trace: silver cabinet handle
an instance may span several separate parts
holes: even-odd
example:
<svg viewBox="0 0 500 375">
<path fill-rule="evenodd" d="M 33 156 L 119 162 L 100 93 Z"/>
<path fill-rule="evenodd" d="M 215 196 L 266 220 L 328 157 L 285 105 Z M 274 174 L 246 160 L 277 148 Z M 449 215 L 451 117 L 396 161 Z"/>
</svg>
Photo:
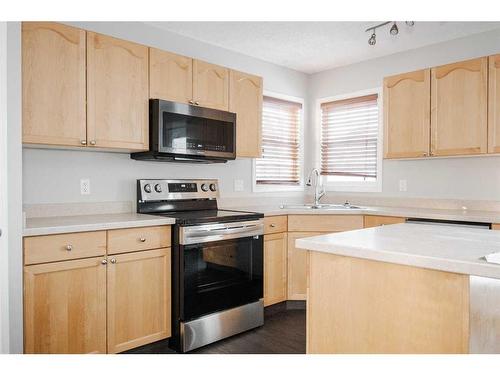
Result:
<svg viewBox="0 0 500 375">
<path fill-rule="evenodd" d="M 86 140 L 82 140 L 80 141 L 81 145 L 86 145 L 87 143 L 87 141 Z"/>
<path fill-rule="evenodd" d="M 271 229 L 272 228 L 276 227 L 276 224 L 272 223 L 273 224 L 270 224 Z"/>
<path fill-rule="evenodd" d="M 67 251 L 71 251 L 73 248 L 73 246 L 71 244 L 67 244 L 69 245 L 66 245 L 66 249 Z"/>
<path fill-rule="evenodd" d="M 193 100 L 189 100 L 189 104 L 194 104 L 194 101 Z"/>
<path fill-rule="evenodd" d="M 96 141 L 95 140 L 91 140 L 90 143 L 90 145 L 94 146 L 95 144 L 96 146 Z"/>
<path fill-rule="evenodd" d="M 196 105 L 200 105 L 201 104 L 197 101 L 196 100 L 194 104 Z"/>
<path fill-rule="evenodd" d="M 106 265 L 108 263 L 106 259 L 103 259 L 101 262 L 102 265 Z"/>
<path fill-rule="evenodd" d="M 143 237 L 138 240 L 143 243 L 146 241 L 146 238 L 143 238 Z"/>
<path fill-rule="evenodd" d="M 116 263 L 116 259 L 114 258 L 112 258 L 111 261 L 112 264 L 115 264 Z"/>
<path fill-rule="evenodd" d="M 422 154 L 424 155 L 422 156 L 427 157 L 428 155 L 428 153 L 426 152 Z"/>
</svg>

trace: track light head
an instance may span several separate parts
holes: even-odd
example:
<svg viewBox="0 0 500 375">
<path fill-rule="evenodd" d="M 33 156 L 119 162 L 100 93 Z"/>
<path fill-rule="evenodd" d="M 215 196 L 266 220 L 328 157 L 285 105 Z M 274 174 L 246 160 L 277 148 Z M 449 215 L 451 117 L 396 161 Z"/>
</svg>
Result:
<svg viewBox="0 0 500 375">
<path fill-rule="evenodd" d="M 368 44 L 372 46 L 376 44 L 376 35 L 374 30 L 368 41 Z"/>
<path fill-rule="evenodd" d="M 398 26 L 397 25 L 395 21 L 390 29 L 390 34 L 394 36 L 398 34 L 399 32 Z"/>
<path fill-rule="evenodd" d="M 406 21 L 406 23 L 405 21 L 406 25 L 411 27 L 414 26 L 415 22 L 413 21 Z"/>
</svg>

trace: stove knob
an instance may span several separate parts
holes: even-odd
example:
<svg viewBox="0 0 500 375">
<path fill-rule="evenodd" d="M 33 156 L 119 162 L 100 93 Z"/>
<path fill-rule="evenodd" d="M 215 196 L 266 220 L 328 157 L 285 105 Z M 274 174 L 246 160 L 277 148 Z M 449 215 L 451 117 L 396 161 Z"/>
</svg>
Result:
<svg viewBox="0 0 500 375">
<path fill-rule="evenodd" d="M 152 189 L 151 190 L 151 186 L 150 184 L 146 184 L 145 186 L 144 184 L 144 191 L 147 193 L 151 193 Z"/>
<path fill-rule="evenodd" d="M 201 186 L 201 190 L 204 192 L 206 192 L 210 189 L 209 188 L 207 184 L 203 184 Z"/>
<path fill-rule="evenodd" d="M 210 190 L 213 192 L 215 192 L 217 189 L 216 185 L 213 183 L 211 184 L 210 185 Z"/>
<path fill-rule="evenodd" d="M 162 191 L 161 185 L 160 184 L 156 184 L 155 186 L 155 190 L 157 193 L 161 193 Z"/>
</svg>

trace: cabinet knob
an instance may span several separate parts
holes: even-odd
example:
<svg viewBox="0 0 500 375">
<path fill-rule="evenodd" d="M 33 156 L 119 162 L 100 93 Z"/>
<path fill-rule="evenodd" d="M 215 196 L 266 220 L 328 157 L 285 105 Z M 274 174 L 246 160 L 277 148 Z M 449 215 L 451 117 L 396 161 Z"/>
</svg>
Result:
<svg viewBox="0 0 500 375">
<path fill-rule="evenodd" d="M 69 245 L 66 245 L 66 249 L 67 251 L 71 251 L 73 248 L 73 246 L 71 244 L 67 244 Z"/>
<path fill-rule="evenodd" d="M 106 265 L 108 263 L 106 259 L 103 259 L 101 262 L 102 265 Z"/>
<path fill-rule="evenodd" d="M 434 152 L 431 151 L 430 154 L 430 156 L 434 156 Z"/>
<path fill-rule="evenodd" d="M 194 101 L 193 100 L 189 100 L 189 104 L 194 104 Z"/>
<path fill-rule="evenodd" d="M 196 105 L 198 105 L 201 104 L 197 101 L 196 100 L 194 104 Z"/>
<path fill-rule="evenodd" d="M 111 261 L 112 264 L 115 264 L 116 263 L 116 259 L 114 258 L 112 258 Z"/>
<path fill-rule="evenodd" d="M 143 237 L 138 240 L 143 243 L 146 241 L 146 238 L 143 238 Z"/>
<path fill-rule="evenodd" d="M 424 155 L 422 156 L 427 157 L 428 155 L 428 153 L 426 152 L 422 154 Z"/>
<path fill-rule="evenodd" d="M 90 143 L 90 145 L 94 146 L 95 144 L 96 146 L 96 141 L 95 140 L 91 140 Z"/>
<path fill-rule="evenodd" d="M 87 141 L 86 140 L 82 140 L 80 141 L 81 145 L 86 145 L 87 143 Z"/>
<path fill-rule="evenodd" d="M 277 225 L 273 223 L 271 224 L 270 225 L 271 228 L 275 228 L 276 226 Z"/>
</svg>

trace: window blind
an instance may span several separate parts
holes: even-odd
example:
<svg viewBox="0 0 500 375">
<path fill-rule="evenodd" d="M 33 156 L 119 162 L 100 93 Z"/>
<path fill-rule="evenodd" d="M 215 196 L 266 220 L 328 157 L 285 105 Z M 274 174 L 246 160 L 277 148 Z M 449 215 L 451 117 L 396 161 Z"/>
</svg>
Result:
<svg viewBox="0 0 500 375">
<path fill-rule="evenodd" d="M 302 104 L 270 97 L 264 95 L 263 102 L 262 135 L 262 158 L 256 160 L 256 184 L 261 185 L 300 185 L 300 162 L 299 158 L 300 150 L 300 127 Z"/>
<path fill-rule="evenodd" d="M 321 174 L 328 176 L 340 176 L 372 178 L 377 178 L 377 144 L 379 120 L 378 105 L 378 94 L 370 95 L 325 103 L 321 104 Z"/>
</svg>

